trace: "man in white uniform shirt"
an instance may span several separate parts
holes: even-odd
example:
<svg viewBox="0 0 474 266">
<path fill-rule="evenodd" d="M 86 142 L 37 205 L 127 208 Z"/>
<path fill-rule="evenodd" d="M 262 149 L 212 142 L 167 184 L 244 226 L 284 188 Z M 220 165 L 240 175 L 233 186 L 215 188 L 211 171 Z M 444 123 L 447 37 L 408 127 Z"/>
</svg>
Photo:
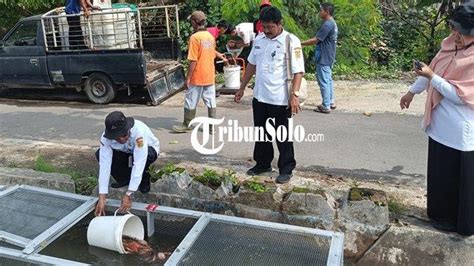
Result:
<svg viewBox="0 0 474 266">
<path fill-rule="evenodd" d="M 253 105 L 253 115 L 255 127 L 264 127 L 269 118 L 275 118 L 275 128 L 282 126 L 288 129 L 289 119 L 300 111 L 299 102 L 299 89 L 304 71 L 304 62 L 300 40 L 295 36 L 283 30 L 281 12 L 275 7 L 270 6 L 262 9 L 260 16 L 264 29 L 264 33 L 257 36 L 253 44 L 252 50 L 248 58 L 248 64 L 241 87 L 235 96 L 235 101 L 240 102 L 247 84 L 255 73 L 255 81 Z M 285 183 L 289 182 L 296 164 L 294 153 L 293 143 L 287 140 L 281 142 L 277 140 L 277 144 L 280 155 L 278 160 L 279 174 L 276 180 L 277 183 Z M 272 141 L 255 142 L 253 158 L 256 162 L 256 166 L 248 170 L 247 175 L 258 175 L 262 173 L 272 171 L 271 163 L 274 157 Z M 289 93 L 287 83 L 288 78 L 286 57 L 288 49 L 290 51 L 292 82 L 291 90 Z M 287 49 L 287 41 L 291 47 Z"/>
<path fill-rule="evenodd" d="M 99 200 L 95 212 L 96 216 L 105 215 L 105 203 L 108 192 L 109 180 L 111 175 L 117 182 L 110 184 L 114 188 L 128 186 L 127 192 L 123 195 L 120 209 L 123 213 L 131 208 L 133 194 L 138 190 L 143 193 L 148 193 L 150 190 L 150 180 L 149 167 L 157 158 L 160 151 L 159 141 L 153 134 L 150 128 L 141 121 L 125 116 L 121 111 L 114 111 L 107 116 L 105 122 L 105 130 L 100 139 L 100 149 L 96 152 L 96 156 L 99 162 Z"/>
<path fill-rule="evenodd" d="M 253 23 L 249 23 L 245 22 L 246 23 L 241 23 L 236 26 L 235 29 L 231 29 L 230 35 L 234 37 L 238 37 L 238 39 L 231 40 L 227 43 L 230 49 L 231 48 L 241 48 L 246 47 L 251 45 L 249 44 L 255 40 L 255 36 L 254 27 Z"/>
</svg>

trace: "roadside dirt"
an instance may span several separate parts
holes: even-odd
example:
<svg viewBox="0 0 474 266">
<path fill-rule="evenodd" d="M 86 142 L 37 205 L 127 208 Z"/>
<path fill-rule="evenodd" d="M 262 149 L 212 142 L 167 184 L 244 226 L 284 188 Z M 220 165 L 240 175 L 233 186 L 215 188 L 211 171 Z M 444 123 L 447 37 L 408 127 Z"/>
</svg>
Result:
<svg viewBox="0 0 474 266">
<path fill-rule="evenodd" d="M 0 139 L 0 143 L 3 151 L 0 155 L 0 167 L 35 168 L 35 164 L 39 155 L 47 159 L 47 163 L 52 165 L 57 169 L 65 169 L 69 172 L 79 173 L 84 177 L 97 176 L 98 166 L 94 155 L 95 151 L 94 147 L 59 144 L 55 143 L 27 140 Z M 345 176 L 331 175 L 320 171 L 304 169 L 297 169 L 290 184 L 294 186 L 309 187 L 316 189 L 329 189 L 333 191 L 348 191 L 351 187 L 369 188 L 385 191 L 393 204 L 404 209 L 399 213 L 392 213 L 394 219 L 403 214 L 423 220 L 427 219 L 425 213 L 426 200 L 424 188 L 360 180 Z M 245 174 L 246 169 L 251 166 L 251 162 L 220 159 L 221 160 L 192 161 L 179 154 L 169 153 L 162 153 L 154 168 L 159 169 L 167 163 L 172 163 L 185 168 L 192 174 L 201 174 L 205 168 L 215 170 L 220 173 L 229 169 L 235 171 L 238 179 L 242 181 L 248 178 Z M 273 177 L 271 183 L 275 179 L 277 172 L 269 174 Z"/>
<path fill-rule="evenodd" d="M 424 113 L 425 97 L 425 93 L 416 96 L 409 110 L 401 111 L 399 104 L 400 98 L 406 93 L 411 83 L 411 79 L 396 81 L 351 81 L 339 80 L 335 81 L 335 88 L 336 102 L 338 109 L 347 112 L 374 112 L 378 113 L 387 112 L 401 113 L 415 115 L 420 115 Z M 218 107 L 243 108 L 248 108 L 251 104 L 252 89 L 247 88 L 245 96 L 241 105 L 237 104 L 233 102 L 233 95 L 222 95 L 217 99 L 218 103 Z M 316 105 L 321 104 L 321 96 L 319 88 L 316 81 L 308 81 L 308 97 L 304 107 L 306 109 L 314 109 Z M 183 106 L 184 92 L 180 93 L 165 102 L 161 105 L 168 106 Z M 201 100 L 200 106 L 204 106 Z"/>
<path fill-rule="evenodd" d="M 349 81 L 339 80 L 335 82 L 336 103 L 338 107 L 338 111 L 362 113 L 367 112 L 392 112 L 419 115 L 423 114 L 425 95 L 416 96 L 409 111 L 401 111 L 399 105 L 400 98 L 409 88 L 411 78 L 399 81 Z M 42 155 L 58 168 L 71 170 L 92 176 L 97 175 L 98 165 L 94 156 L 95 150 L 91 147 L 58 144 L 46 142 L 4 139 L 0 139 L 0 145 L 3 151 L 0 155 L 0 166 L 34 168 L 38 155 Z M 395 203 L 405 207 L 405 214 L 411 215 L 425 219 L 425 213 L 426 200 L 424 188 L 414 187 L 405 187 L 401 185 L 389 185 L 379 182 L 361 181 L 346 177 L 332 176 L 309 170 L 302 170 L 296 173 L 298 182 L 310 182 L 322 188 L 327 187 L 341 191 L 354 186 L 385 190 Z M 190 162 L 196 166 L 194 170 L 202 172 L 204 167 L 212 167 L 231 168 L 240 173 L 244 173 L 246 168 L 251 164 L 243 166 L 242 162 L 228 161 L 215 162 L 210 160 L 204 164 L 200 162 Z M 252 89 L 247 89 L 242 104 L 236 104 L 233 100 L 233 95 L 221 95 L 218 99 L 218 106 L 239 109 L 251 109 Z M 309 96 L 304 107 L 306 109 L 312 109 L 321 102 L 321 98 L 318 85 L 315 81 L 308 81 L 308 90 Z M 186 163 L 186 158 L 181 155 L 171 154 L 160 154 L 160 159 L 156 166 L 160 167 L 168 162 L 177 163 Z M 183 106 L 184 93 L 182 92 L 163 103 L 164 106 Z M 201 100 L 200 105 L 204 105 Z"/>
</svg>

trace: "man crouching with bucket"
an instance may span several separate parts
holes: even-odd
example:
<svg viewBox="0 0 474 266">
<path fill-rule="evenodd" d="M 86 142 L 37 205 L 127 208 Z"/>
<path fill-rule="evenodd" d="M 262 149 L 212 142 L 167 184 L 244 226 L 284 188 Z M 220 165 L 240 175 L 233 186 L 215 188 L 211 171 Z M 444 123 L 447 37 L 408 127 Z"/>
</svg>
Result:
<svg viewBox="0 0 474 266">
<path fill-rule="evenodd" d="M 148 193 L 150 190 L 150 180 L 149 167 L 157 158 L 160 151 L 159 141 L 154 135 L 149 127 L 142 122 L 130 117 L 126 117 L 121 111 L 114 111 L 107 116 L 105 120 L 105 130 L 100 139 L 100 148 L 96 153 L 96 157 L 99 162 L 99 200 L 95 209 L 95 215 L 100 216 L 105 215 L 105 206 L 110 174 L 117 182 L 110 184 L 114 188 L 120 188 L 128 185 L 128 190 L 122 198 L 121 203 L 120 212 L 125 212 L 129 211 L 132 205 L 133 194 L 139 189 L 143 193 Z"/>
</svg>

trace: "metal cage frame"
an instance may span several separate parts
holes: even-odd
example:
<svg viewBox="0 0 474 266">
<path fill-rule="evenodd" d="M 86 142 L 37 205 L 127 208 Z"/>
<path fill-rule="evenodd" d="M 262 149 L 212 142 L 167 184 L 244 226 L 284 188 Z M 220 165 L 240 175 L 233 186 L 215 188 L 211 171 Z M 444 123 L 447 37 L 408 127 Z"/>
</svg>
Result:
<svg viewBox="0 0 474 266">
<path fill-rule="evenodd" d="M 238 225 L 244 225 L 259 229 L 273 230 L 309 236 L 324 237 L 330 239 L 330 247 L 328 255 L 327 265 L 334 266 L 343 265 L 344 233 L 292 225 L 263 221 L 252 219 L 195 211 L 163 206 L 160 206 L 153 210 L 150 210 L 149 205 L 141 203 L 133 203 L 131 210 L 146 214 L 147 228 L 147 232 L 148 238 L 154 234 L 154 223 L 155 215 L 171 215 L 198 219 L 196 223 L 165 263 L 166 266 L 178 265 L 187 252 L 192 246 L 202 232 L 211 221 L 224 222 L 232 223 Z M 108 200 L 107 205 L 110 208 L 116 208 L 120 207 L 120 201 L 116 200 Z"/>
<path fill-rule="evenodd" d="M 343 265 L 344 233 L 311 228 L 237 217 L 176 208 L 163 206 L 157 206 L 141 203 L 134 202 L 132 206 L 132 210 L 137 213 L 146 217 L 147 227 L 147 235 L 151 237 L 154 233 L 155 224 L 155 219 L 157 215 L 166 215 L 196 219 L 197 221 L 166 262 L 165 265 L 179 265 L 193 245 L 202 233 L 211 222 L 218 222 L 248 227 L 255 229 L 270 230 L 276 232 L 288 233 L 294 235 L 317 237 L 322 237 L 329 240 L 329 248 L 326 265 Z M 58 191 L 22 185 L 17 185 L 0 192 L 0 199 L 15 191 L 20 188 L 38 192 L 49 193 L 56 196 L 60 196 L 72 199 L 84 200 L 84 203 L 77 208 L 44 232 L 33 239 L 28 239 L 9 233 L 0 231 L 0 239 L 23 248 L 23 250 L 12 249 L 5 247 L 0 247 L 0 257 L 27 262 L 50 265 L 88 265 L 77 262 L 38 254 L 37 253 L 61 235 L 92 211 L 98 198 Z M 108 210 L 115 209 L 121 206 L 120 200 L 108 200 L 106 206 Z"/>
<path fill-rule="evenodd" d="M 0 241 L 4 241 L 10 244 L 23 248 L 22 252 L 25 254 L 36 254 L 64 233 L 93 210 L 98 198 L 94 198 L 55 190 L 41 188 L 25 185 L 15 185 L 0 192 L 0 199 L 7 196 L 12 193 L 13 193 L 19 189 L 23 189 L 52 195 L 75 200 L 83 201 L 83 203 L 73 211 L 58 221 L 52 226 L 34 238 L 30 239 L 4 231 L 0 231 Z"/>
<path fill-rule="evenodd" d="M 25 254 L 21 251 L 9 248 L 4 247 L 0 247 L 0 262 L 2 257 L 8 259 L 41 265 L 60 265 L 77 266 L 90 265 L 88 264 L 78 262 L 49 256 L 37 254 Z"/>
<path fill-rule="evenodd" d="M 74 51 L 81 51 L 95 49 L 102 50 L 125 49 L 144 49 L 143 40 L 148 39 L 167 37 L 168 38 L 180 38 L 179 13 L 179 9 L 178 5 L 165 5 L 161 6 L 138 7 L 134 10 L 105 9 L 100 13 L 90 13 L 89 18 L 85 18 L 80 22 L 79 26 L 84 28 L 87 32 L 82 32 L 83 39 L 88 42 L 89 47 L 85 49 L 78 49 Z M 76 14 L 63 14 L 65 7 L 61 7 L 49 11 L 41 16 L 41 24 L 46 51 L 54 50 L 55 52 L 68 51 L 75 45 L 62 45 L 58 40 L 66 37 L 66 35 L 56 34 L 61 32 L 60 28 L 68 23 L 64 24 L 67 18 L 76 17 L 83 18 L 83 12 Z M 128 47 L 122 48 L 105 48 L 95 44 L 95 38 L 101 34 L 94 34 L 94 27 L 102 28 L 102 33 L 106 24 L 112 23 L 113 29 L 112 35 L 118 35 L 115 25 L 117 21 L 125 22 L 126 36 Z M 165 21 L 163 25 L 155 24 L 148 25 L 144 23 L 147 14 L 159 11 L 164 11 Z M 152 31 L 157 27 L 166 27 L 165 32 L 167 36 L 159 36 L 151 34 L 148 36 L 144 36 L 145 32 Z M 117 16 L 110 21 L 108 20 L 104 21 L 102 16 Z M 48 41 L 48 34 L 51 34 L 52 41 Z M 130 43 L 137 43 L 136 47 L 130 46 Z M 130 32 L 135 32 L 131 39 Z M 63 24 L 58 23 L 61 19 Z M 97 21 L 93 22 L 96 17 Z M 117 42 L 116 36 L 114 41 Z M 122 17 L 120 21 L 118 17 Z M 133 25 L 130 24 L 133 20 Z"/>
</svg>

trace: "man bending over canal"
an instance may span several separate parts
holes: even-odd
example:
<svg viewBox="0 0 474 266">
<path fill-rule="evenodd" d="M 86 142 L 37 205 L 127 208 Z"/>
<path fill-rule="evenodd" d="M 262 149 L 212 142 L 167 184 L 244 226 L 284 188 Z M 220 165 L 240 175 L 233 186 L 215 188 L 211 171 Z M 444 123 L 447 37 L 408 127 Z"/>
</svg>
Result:
<svg viewBox="0 0 474 266">
<path fill-rule="evenodd" d="M 105 122 L 105 130 L 100 139 L 100 148 L 96 153 L 96 157 L 99 162 L 99 201 L 94 212 L 96 216 L 105 215 L 105 203 L 108 192 L 108 187 L 111 174 L 116 181 L 110 185 L 114 188 L 118 188 L 128 186 L 128 190 L 122 198 L 120 211 L 125 212 L 129 210 L 132 204 L 133 195 L 138 189 L 142 193 L 148 193 L 150 190 L 150 181 L 149 166 L 156 161 L 160 151 L 160 146 L 159 141 L 154 135 L 149 127 L 142 122 L 131 117 L 126 117 L 121 111 L 114 111 L 107 116 Z"/>
</svg>

